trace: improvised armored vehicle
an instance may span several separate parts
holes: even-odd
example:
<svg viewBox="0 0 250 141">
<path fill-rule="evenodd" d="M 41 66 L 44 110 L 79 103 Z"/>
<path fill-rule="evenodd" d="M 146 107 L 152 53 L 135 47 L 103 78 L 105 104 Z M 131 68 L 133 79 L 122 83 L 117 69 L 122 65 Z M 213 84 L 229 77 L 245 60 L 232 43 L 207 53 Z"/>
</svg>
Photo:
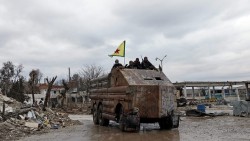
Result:
<svg viewBox="0 0 250 141">
<path fill-rule="evenodd" d="M 98 78 L 91 80 L 91 84 L 90 97 L 92 106 L 93 120 L 94 124 L 98 124 L 102 126 L 108 126 L 110 120 L 116 121 L 120 126 L 121 130 L 124 131 L 131 129 L 140 130 L 140 123 L 153 123 L 158 122 L 161 129 L 166 129 L 177 128 L 179 125 L 179 116 L 175 114 L 175 108 L 176 104 L 174 92 L 175 88 L 171 81 L 166 77 L 164 73 L 156 70 L 136 69 L 125 69 L 113 69 L 109 75 Z"/>
</svg>

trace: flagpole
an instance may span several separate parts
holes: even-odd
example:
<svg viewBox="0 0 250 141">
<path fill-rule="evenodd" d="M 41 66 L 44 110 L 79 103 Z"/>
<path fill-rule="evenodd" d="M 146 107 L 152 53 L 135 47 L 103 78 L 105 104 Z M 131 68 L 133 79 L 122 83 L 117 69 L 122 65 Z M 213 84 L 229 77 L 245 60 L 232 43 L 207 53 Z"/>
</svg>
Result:
<svg viewBox="0 0 250 141">
<path fill-rule="evenodd" d="M 125 56 L 124 59 L 124 67 L 126 65 L 125 62 Z"/>
<path fill-rule="evenodd" d="M 125 62 L 126 52 L 125 54 L 126 48 L 126 40 L 124 40 L 124 67 L 126 65 Z"/>
</svg>

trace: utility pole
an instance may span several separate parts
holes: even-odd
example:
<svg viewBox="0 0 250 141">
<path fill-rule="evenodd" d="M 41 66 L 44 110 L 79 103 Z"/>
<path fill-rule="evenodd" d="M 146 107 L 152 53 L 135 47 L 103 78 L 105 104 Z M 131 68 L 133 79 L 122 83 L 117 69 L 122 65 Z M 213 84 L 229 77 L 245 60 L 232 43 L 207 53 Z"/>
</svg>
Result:
<svg viewBox="0 0 250 141">
<path fill-rule="evenodd" d="M 71 77 L 70 70 L 70 66 L 68 69 L 69 74 L 68 78 L 69 76 L 69 83 L 71 81 Z"/>
<path fill-rule="evenodd" d="M 156 56 L 156 61 L 159 60 L 160 60 L 161 63 L 161 67 L 163 71 L 163 64 L 162 63 L 164 59 L 165 59 L 167 55 L 166 55 L 161 59 L 160 59 L 157 57 Z"/>
</svg>

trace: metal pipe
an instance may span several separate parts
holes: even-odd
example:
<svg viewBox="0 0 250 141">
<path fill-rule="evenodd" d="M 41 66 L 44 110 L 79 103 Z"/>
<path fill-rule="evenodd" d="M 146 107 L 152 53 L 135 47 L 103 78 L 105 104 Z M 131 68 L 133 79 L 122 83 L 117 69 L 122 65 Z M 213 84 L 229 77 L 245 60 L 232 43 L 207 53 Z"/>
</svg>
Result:
<svg viewBox="0 0 250 141">
<path fill-rule="evenodd" d="M 167 55 L 166 55 L 161 59 L 160 59 L 157 57 L 156 56 L 156 61 L 159 60 L 160 60 L 161 63 L 161 67 L 163 72 L 163 67 L 162 63 L 164 59 Z"/>
</svg>

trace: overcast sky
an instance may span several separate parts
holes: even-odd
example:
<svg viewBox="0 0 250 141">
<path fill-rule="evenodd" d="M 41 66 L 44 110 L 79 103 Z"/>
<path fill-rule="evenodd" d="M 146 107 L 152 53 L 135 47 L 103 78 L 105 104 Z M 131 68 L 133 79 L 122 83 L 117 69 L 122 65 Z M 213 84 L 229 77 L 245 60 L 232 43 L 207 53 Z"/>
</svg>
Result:
<svg viewBox="0 0 250 141">
<path fill-rule="evenodd" d="M 126 63 L 130 60 L 134 60 L 136 57 L 147 56 L 152 63 L 156 66 L 160 65 L 160 61 L 155 61 L 156 56 L 161 59 L 166 55 L 168 56 L 163 60 L 163 69 L 165 73 L 173 82 L 178 81 L 205 81 L 250 80 L 250 0 L 244 0 L 143 0 L 69 0 L 0 0 L 0 68 L 5 61 L 12 61 L 15 65 L 22 64 L 24 67 L 23 74 L 26 75 L 33 69 L 40 69 L 44 76 L 52 77 L 56 75 L 62 78 L 67 76 L 69 66 L 72 73 L 76 73 L 87 64 L 93 64 L 102 66 L 109 73 L 115 59 L 119 59 L 123 63 L 123 58 L 119 57 L 110 58 L 108 55 L 113 53 L 119 44 L 126 39 Z"/>
</svg>

